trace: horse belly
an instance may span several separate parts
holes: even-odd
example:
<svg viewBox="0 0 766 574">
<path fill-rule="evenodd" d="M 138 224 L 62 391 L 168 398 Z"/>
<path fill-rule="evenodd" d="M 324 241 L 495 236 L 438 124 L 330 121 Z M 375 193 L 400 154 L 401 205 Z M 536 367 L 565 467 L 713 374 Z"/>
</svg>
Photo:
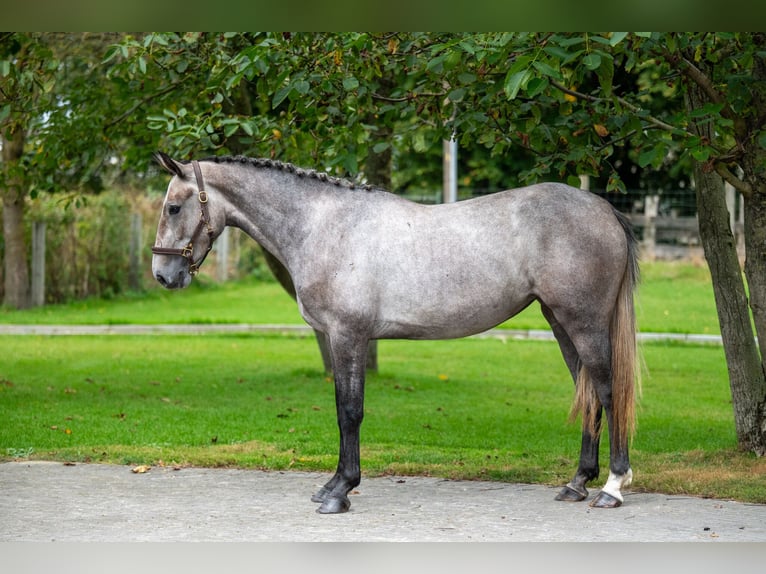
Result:
<svg viewBox="0 0 766 574">
<path fill-rule="evenodd" d="M 380 298 L 375 329 L 375 338 L 444 339 L 464 337 L 491 329 L 519 312 L 531 303 L 533 297 L 527 289 L 514 289 L 487 282 L 480 285 L 472 285 L 467 288 L 456 284 L 435 284 L 426 289 L 414 289 L 408 292 L 397 289 L 397 295 L 390 294 Z"/>
</svg>

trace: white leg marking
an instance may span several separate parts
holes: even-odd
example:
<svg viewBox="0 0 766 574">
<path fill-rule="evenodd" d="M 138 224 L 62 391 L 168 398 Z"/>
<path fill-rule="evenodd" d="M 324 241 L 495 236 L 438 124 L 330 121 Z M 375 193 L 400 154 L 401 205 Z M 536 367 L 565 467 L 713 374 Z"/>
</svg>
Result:
<svg viewBox="0 0 766 574">
<path fill-rule="evenodd" d="M 633 474 L 631 469 L 628 469 L 627 473 L 623 475 L 617 475 L 610 471 L 609 477 L 605 485 L 601 490 L 612 496 L 622 502 L 624 501 L 621 491 L 622 486 L 628 486 L 632 481 Z"/>
</svg>

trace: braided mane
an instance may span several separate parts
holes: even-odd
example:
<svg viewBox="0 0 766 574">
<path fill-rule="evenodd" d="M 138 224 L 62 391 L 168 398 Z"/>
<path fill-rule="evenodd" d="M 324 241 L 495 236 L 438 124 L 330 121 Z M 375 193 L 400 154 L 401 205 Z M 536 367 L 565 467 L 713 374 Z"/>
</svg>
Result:
<svg viewBox="0 0 766 574">
<path fill-rule="evenodd" d="M 236 156 L 211 156 L 198 160 L 223 164 L 231 164 L 235 163 L 239 164 L 248 165 L 257 168 L 274 169 L 301 177 L 313 179 L 340 187 L 351 189 L 360 189 L 366 191 L 374 189 L 373 185 L 365 184 L 359 184 L 349 180 L 328 175 L 327 173 L 311 169 L 299 168 L 293 164 L 271 159 L 261 158 L 255 158 L 240 155 Z"/>
</svg>

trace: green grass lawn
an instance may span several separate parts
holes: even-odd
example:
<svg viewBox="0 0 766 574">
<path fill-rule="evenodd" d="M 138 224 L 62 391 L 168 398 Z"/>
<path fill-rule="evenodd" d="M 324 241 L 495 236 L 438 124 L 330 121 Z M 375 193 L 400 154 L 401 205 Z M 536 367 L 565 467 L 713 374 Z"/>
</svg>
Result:
<svg viewBox="0 0 766 574">
<path fill-rule="evenodd" d="M 215 336 L 0 337 L 6 357 L 0 371 L 0 456 L 128 464 L 229 466 L 272 469 L 334 470 L 338 440 L 332 382 L 323 374 L 315 341 L 309 337 L 219 335 Z M 573 387 L 554 342 L 463 339 L 431 342 L 387 341 L 380 342 L 381 373 L 369 377 L 362 437 L 363 472 L 368 475 L 392 473 L 558 484 L 566 482 L 578 465 L 579 427 L 566 421 Z M 636 489 L 732 498 L 766 503 L 765 461 L 737 452 L 723 353 L 721 347 L 651 343 L 644 347 L 647 369 L 632 455 Z M 608 443 L 602 446 L 602 482 L 607 476 Z"/>
<path fill-rule="evenodd" d="M 333 471 L 337 460 L 338 437 L 332 383 L 324 373 L 314 337 L 244 335 L 166 336 L 0 337 L 4 355 L 0 368 L 0 459 L 31 458 L 135 464 L 139 463 Z M 425 474 L 468 479 L 485 479 L 560 484 L 568 481 L 577 466 L 579 443 L 578 425 L 566 422 L 573 388 L 555 342 L 462 339 L 453 341 L 380 341 L 380 373 L 369 377 L 362 440 L 363 473 Z M 718 346 L 648 343 L 642 346 L 647 367 L 632 458 L 636 478 L 632 488 L 766 502 L 766 461 L 737 451 L 723 348 Z M 151 289 L 145 294 L 0 313 L 0 323 L 302 323 L 295 304 L 276 283 L 248 280 L 220 285 L 204 279 L 183 292 Z M 639 292 L 639 320 L 643 331 L 718 333 L 709 275 L 705 268 L 675 263 L 654 263 L 643 266 L 644 281 Z M 526 329 L 547 328 L 537 309 L 529 309 L 503 326 Z M 602 481 L 607 477 L 608 444 L 602 444 Z"/>
</svg>

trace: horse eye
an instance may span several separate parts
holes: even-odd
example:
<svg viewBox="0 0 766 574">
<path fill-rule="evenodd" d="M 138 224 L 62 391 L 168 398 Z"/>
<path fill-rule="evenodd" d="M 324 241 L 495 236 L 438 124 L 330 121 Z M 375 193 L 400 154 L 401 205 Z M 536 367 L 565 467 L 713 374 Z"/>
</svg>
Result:
<svg viewBox="0 0 766 574">
<path fill-rule="evenodd" d="M 179 213 L 181 209 L 182 208 L 178 205 L 169 205 L 168 207 L 168 211 L 169 215 L 175 215 Z"/>
</svg>

